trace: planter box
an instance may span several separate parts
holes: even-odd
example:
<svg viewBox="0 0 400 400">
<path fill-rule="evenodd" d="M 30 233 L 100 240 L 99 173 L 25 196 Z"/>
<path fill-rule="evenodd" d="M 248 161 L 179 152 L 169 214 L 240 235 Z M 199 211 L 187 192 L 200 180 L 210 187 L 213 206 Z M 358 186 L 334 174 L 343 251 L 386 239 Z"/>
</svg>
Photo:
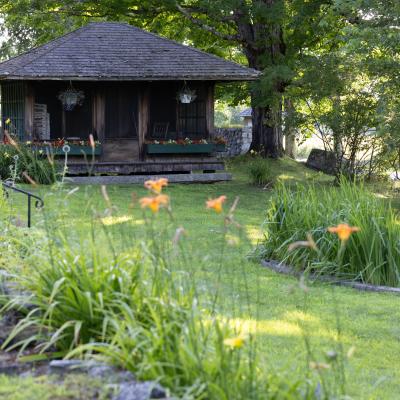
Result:
<svg viewBox="0 0 400 400">
<path fill-rule="evenodd" d="M 215 144 L 214 147 L 216 152 L 225 152 L 226 150 L 226 145 L 224 144 Z"/>
<path fill-rule="evenodd" d="M 189 144 L 185 145 L 175 144 L 145 144 L 147 154 L 184 154 L 207 153 L 211 153 L 214 149 L 214 144 Z"/>
<path fill-rule="evenodd" d="M 93 150 L 91 146 L 85 146 L 69 144 L 67 145 L 70 147 L 70 151 L 68 152 L 68 156 L 81 156 L 83 157 L 85 155 L 89 157 L 93 155 Z M 52 147 L 51 150 L 54 155 L 59 156 L 64 156 L 65 154 L 63 150 L 64 145 L 61 147 Z M 94 155 L 98 156 L 102 154 L 102 146 L 96 146 L 94 150 Z M 35 146 L 34 148 L 35 150 L 39 150 L 41 149 L 45 151 L 47 147 L 51 147 L 49 146 Z"/>
</svg>

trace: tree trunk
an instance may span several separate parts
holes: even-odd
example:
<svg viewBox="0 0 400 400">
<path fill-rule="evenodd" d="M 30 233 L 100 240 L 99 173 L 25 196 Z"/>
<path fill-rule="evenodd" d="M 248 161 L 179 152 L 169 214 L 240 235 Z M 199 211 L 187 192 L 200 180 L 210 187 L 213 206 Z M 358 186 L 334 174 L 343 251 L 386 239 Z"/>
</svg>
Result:
<svg viewBox="0 0 400 400">
<path fill-rule="evenodd" d="M 297 149 L 296 140 L 296 134 L 292 123 L 292 119 L 294 111 L 292 103 L 289 98 L 285 98 L 285 110 L 286 114 L 285 121 L 285 154 L 289 157 L 294 159 L 296 155 L 296 147 Z"/>
<path fill-rule="evenodd" d="M 284 89 L 284 83 L 278 79 L 268 83 L 270 93 L 263 93 L 262 85 L 258 82 L 253 88 L 251 95 L 252 101 L 252 116 L 253 124 L 251 149 L 258 152 L 265 157 L 279 158 L 283 155 L 282 111 L 282 100 Z M 265 25 L 261 24 L 257 25 L 239 25 L 238 28 L 243 38 L 246 38 L 248 43 L 252 43 L 255 38 L 258 42 L 260 47 L 255 48 L 251 46 L 244 46 L 244 52 L 246 56 L 250 67 L 263 72 L 268 66 L 272 66 L 281 61 L 285 54 L 285 46 L 281 26 L 277 25 L 268 29 Z M 271 7 L 275 3 L 271 0 L 262 0 Z M 264 100 L 266 96 L 270 99 L 268 103 Z"/>
<path fill-rule="evenodd" d="M 261 107 L 253 104 L 252 111 L 252 119 L 253 123 L 252 132 L 252 140 L 251 149 L 258 152 L 265 157 L 278 158 L 283 155 L 283 144 L 282 125 L 280 121 L 282 120 L 282 110 L 273 110 L 269 107 Z"/>
<path fill-rule="evenodd" d="M 295 133 L 293 131 L 289 132 L 285 132 L 285 154 L 289 157 L 295 160 L 297 148 L 296 140 L 296 136 Z"/>
</svg>

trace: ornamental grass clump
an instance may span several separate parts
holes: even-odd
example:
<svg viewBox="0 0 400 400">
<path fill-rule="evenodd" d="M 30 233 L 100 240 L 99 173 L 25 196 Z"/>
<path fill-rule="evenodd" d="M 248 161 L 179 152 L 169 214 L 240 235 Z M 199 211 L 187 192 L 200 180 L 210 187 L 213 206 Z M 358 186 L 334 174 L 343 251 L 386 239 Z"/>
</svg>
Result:
<svg viewBox="0 0 400 400">
<path fill-rule="evenodd" d="M 397 216 L 387 200 L 377 198 L 362 186 L 344 180 L 339 187 L 298 186 L 294 189 L 279 185 L 268 206 L 263 247 L 264 257 L 285 262 L 302 270 L 379 285 L 400 286 L 400 226 Z M 309 234 L 316 246 L 300 246 L 293 248 L 293 244 L 304 240 Z M 345 240 L 347 246 L 342 246 Z"/>
</svg>

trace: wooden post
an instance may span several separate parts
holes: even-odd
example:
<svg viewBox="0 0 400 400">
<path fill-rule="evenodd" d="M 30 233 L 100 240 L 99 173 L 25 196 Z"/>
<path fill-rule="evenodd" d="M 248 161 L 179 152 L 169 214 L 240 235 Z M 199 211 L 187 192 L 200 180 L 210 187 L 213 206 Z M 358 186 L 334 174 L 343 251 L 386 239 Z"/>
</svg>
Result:
<svg viewBox="0 0 400 400">
<path fill-rule="evenodd" d="M 25 86 L 25 94 L 24 127 L 24 139 L 33 140 L 33 131 L 34 109 L 34 101 L 35 103 L 34 89 L 31 83 L 27 82 Z"/>
<path fill-rule="evenodd" d="M 95 91 L 93 98 L 92 119 L 93 133 L 97 134 L 97 139 L 103 144 L 105 140 L 105 94 L 100 88 Z"/>
<path fill-rule="evenodd" d="M 211 138 L 210 137 L 214 132 L 214 89 L 215 85 L 214 82 L 210 82 L 206 87 L 206 134 L 207 138 Z"/>
<path fill-rule="evenodd" d="M 150 105 L 150 88 L 149 84 L 145 84 L 145 85 L 141 87 L 139 96 L 138 109 L 138 118 L 139 124 L 138 122 L 139 130 L 138 134 L 139 156 L 142 161 L 145 159 L 145 142 L 148 132 L 149 123 Z"/>
</svg>

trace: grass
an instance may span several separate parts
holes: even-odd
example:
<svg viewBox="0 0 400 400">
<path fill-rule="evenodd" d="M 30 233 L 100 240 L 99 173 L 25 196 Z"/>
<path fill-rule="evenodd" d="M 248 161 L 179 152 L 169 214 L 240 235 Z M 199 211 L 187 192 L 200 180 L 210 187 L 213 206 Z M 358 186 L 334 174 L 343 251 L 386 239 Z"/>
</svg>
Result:
<svg viewBox="0 0 400 400">
<path fill-rule="evenodd" d="M 75 374 L 76 375 L 67 377 L 62 383 L 56 375 L 50 378 L 46 377 L 31 377 L 33 376 L 24 377 L 0 375 L 0 399 L 15 400 L 37 399 L 44 400 L 81 400 L 94 399 L 105 400 L 110 398 L 110 390 L 104 390 L 100 381 L 92 378 L 88 381 L 87 376 Z"/>
<path fill-rule="evenodd" d="M 334 288 L 317 283 L 310 287 L 306 297 L 303 291 L 297 289 L 298 283 L 294 278 L 277 275 L 248 260 L 246 255 L 262 237 L 261 225 L 266 215 L 267 204 L 271 192 L 250 185 L 246 180 L 244 160 L 230 167 L 236 176 L 233 182 L 204 185 L 172 185 L 168 189 L 176 219 L 186 230 L 185 240 L 189 242 L 193 251 L 201 255 L 202 261 L 198 266 L 205 283 L 205 289 L 219 285 L 222 307 L 227 314 L 234 303 L 238 310 L 238 320 L 250 326 L 257 325 L 257 340 L 268 360 L 267 368 L 274 368 L 281 374 L 292 376 L 302 376 L 307 362 L 303 331 L 309 335 L 314 354 L 314 361 L 324 361 L 326 352 L 335 347 L 337 338 L 336 302 L 340 311 L 341 337 L 346 351 L 354 345 L 356 349 L 347 371 L 348 390 L 354 399 L 395 399 L 400 391 L 400 370 L 396 368 L 400 346 L 400 298 L 389 294 L 363 293 L 343 288 Z M 46 193 L 45 198 L 47 210 L 57 209 L 62 211 L 62 217 L 57 212 L 57 223 L 79 233 L 70 240 L 83 240 L 90 230 L 93 208 L 104 209 L 105 205 L 99 187 L 87 186 L 68 196 L 68 202 L 64 203 L 65 192 L 62 196 Z M 235 218 L 243 225 L 244 236 L 239 246 L 225 253 L 226 262 L 221 274 L 221 280 L 216 279 L 218 268 L 219 243 L 213 240 L 213 235 L 220 226 L 217 217 L 204 209 L 205 198 L 226 194 L 229 205 L 237 195 L 241 198 Z M 112 217 L 105 217 L 108 225 L 121 227 L 125 224 L 135 224 L 139 231 L 144 228 L 143 216 L 137 205 L 131 214 L 129 210 L 133 191 L 138 198 L 146 193 L 140 186 L 110 186 L 107 193 L 118 210 Z M 306 181 L 329 184 L 331 178 L 309 170 L 296 163 L 286 160 L 270 162 L 274 177 L 289 184 Z M 23 216 L 25 203 L 15 198 L 14 211 Z M 98 248 L 105 252 L 111 251 L 100 243 Z M 40 187 L 38 191 L 45 195 L 47 188 Z M 161 226 L 165 217 L 161 214 L 158 219 Z M 36 224 L 40 226 L 40 215 L 36 215 Z M 242 277 L 243 266 L 246 272 L 246 280 Z M 247 295 L 251 308 L 246 309 Z"/>
</svg>

